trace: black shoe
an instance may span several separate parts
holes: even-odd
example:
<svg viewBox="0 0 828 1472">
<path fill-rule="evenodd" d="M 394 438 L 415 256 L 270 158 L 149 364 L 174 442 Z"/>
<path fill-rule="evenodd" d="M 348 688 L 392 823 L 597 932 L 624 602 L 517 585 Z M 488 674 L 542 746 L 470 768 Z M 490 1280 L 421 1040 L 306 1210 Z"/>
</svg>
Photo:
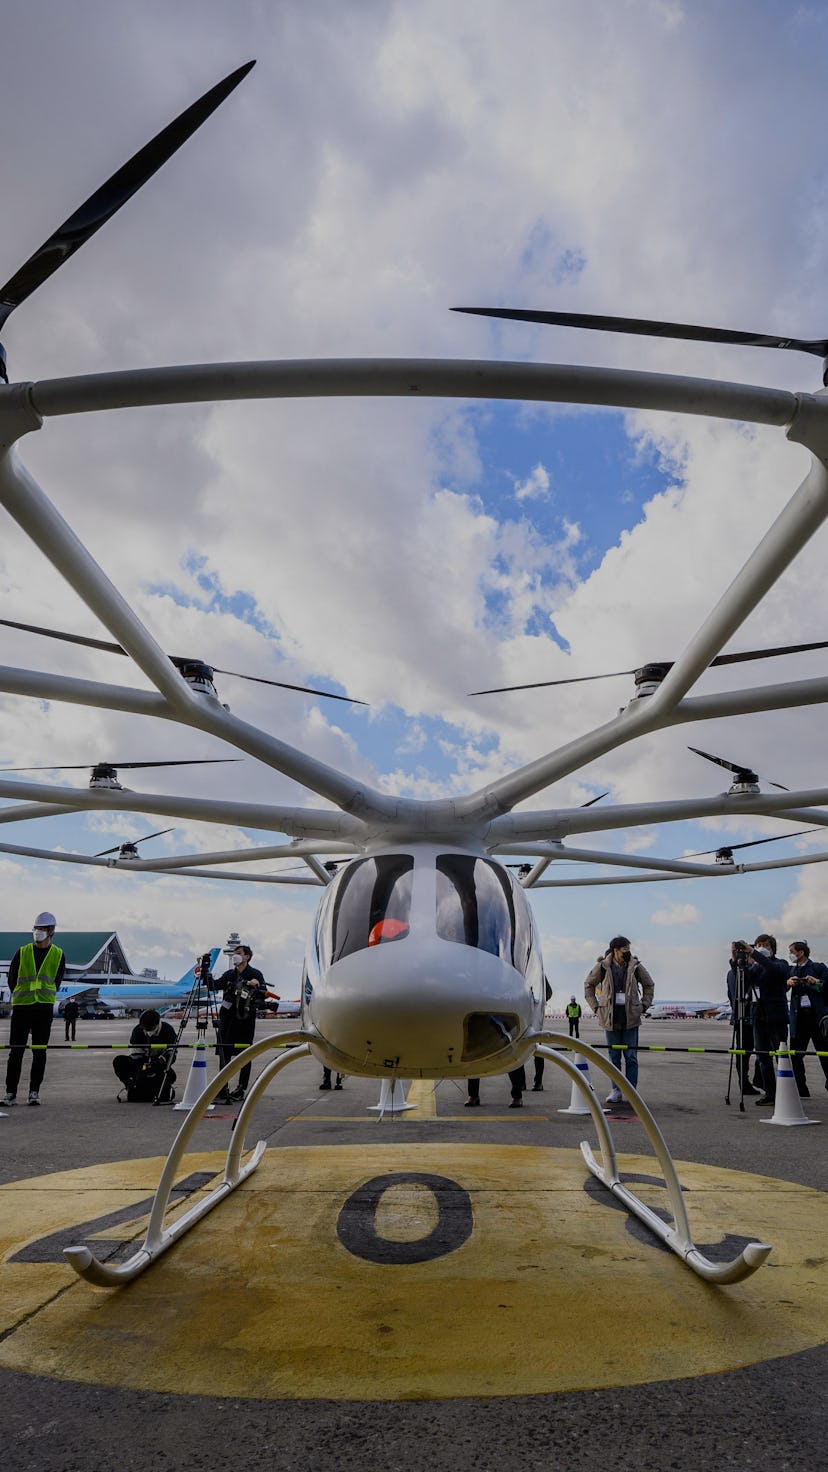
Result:
<svg viewBox="0 0 828 1472">
<path fill-rule="evenodd" d="M 332 1086 L 330 1080 L 327 1080 L 320 1083 L 319 1088 L 321 1090 L 331 1090 Z"/>
<path fill-rule="evenodd" d="M 532 1087 L 532 1092 L 538 1092 L 543 1091 L 543 1085 L 540 1083 L 535 1083 Z"/>
<path fill-rule="evenodd" d="M 246 1090 L 239 1088 L 228 1094 L 229 1102 L 234 1103 L 239 1103 L 243 1102 L 246 1096 Z"/>
<path fill-rule="evenodd" d="M 479 1097 L 469 1097 L 465 1102 L 465 1107 L 479 1107 L 480 1103 Z"/>
<path fill-rule="evenodd" d="M 227 1089 L 223 1087 L 215 1097 L 214 1102 L 218 1104 L 226 1104 L 230 1103 L 230 1096 Z"/>
<path fill-rule="evenodd" d="M 334 1090 L 342 1090 L 343 1086 L 341 1082 L 337 1082 L 334 1086 Z"/>
<path fill-rule="evenodd" d="M 806 1087 L 798 1091 L 800 1098 L 810 1098 L 810 1090 Z"/>
<path fill-rule="evenodd" d="M 520 1108 L 522 1107 L 522 1097 L 516 1097 L 511 1100 L 509 1107 L 513 1109 Z"/>
<path fill-rule="evenodd" d="M 747 1084 L 742 1088 L 742 1093 L 745 1097 L 758 1094 L 762 1091 L 758 1089 L 751 1084 Z"/>
<path fill-rule="evenodd" d="M 755 1100 L 755 1105 L 760 1107 L 763 1106 L 775 1107 L 775 1097 L 764 1095 Z"/>
</svg>

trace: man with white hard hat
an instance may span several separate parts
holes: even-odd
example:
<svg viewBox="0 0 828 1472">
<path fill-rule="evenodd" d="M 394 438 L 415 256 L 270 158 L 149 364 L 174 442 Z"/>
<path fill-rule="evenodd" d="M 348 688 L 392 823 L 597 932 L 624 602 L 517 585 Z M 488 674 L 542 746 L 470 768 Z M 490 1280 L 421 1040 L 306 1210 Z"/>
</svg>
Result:
<svg viewBox="0 0 828 1472">
<path fill-rule="evenodd" d="M 65 971 L 65 954 L 52 942 L 57 920 L 52 913 L 44 911 L 36 916 L 32 929 L 32 941 L 20 947 L 11 960 L 8 977 L 12 1008 L 9 1038 L 9 1053 L 6 1076 L 6 1094 L 3 1103 L 7 1107 L 15 1104 L 26 1044 L 31 1040 L 32 1058 L 28 1100 L 29 1105 L 40 1105 L 39 1092 L 46 1066 L 46 1052 L 52 1024 L 56 995 Z"/>
</svg>

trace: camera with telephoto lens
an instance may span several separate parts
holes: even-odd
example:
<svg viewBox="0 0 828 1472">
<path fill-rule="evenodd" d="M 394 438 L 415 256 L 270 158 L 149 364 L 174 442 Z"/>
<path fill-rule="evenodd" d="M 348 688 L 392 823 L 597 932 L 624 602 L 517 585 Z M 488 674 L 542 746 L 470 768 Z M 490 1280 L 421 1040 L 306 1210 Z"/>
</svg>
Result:
<svg viewBox="0 0 828 1472">
<path fill-rule="evenodd" d="M 742 959 L 746 958 L 749 950 L 748 945 L 742 941 L 734 941 L 732 943 L 735 954 L 737 958 Z"/>
<path fill-rule="evenodd" d="M 258 989 L 245 981 L 241 981 L 235 986 L 235 1006 L 237 1014 L 241 1019 L 249 1016 L 251 1011 L 255 1012 Z"/>
</svg>

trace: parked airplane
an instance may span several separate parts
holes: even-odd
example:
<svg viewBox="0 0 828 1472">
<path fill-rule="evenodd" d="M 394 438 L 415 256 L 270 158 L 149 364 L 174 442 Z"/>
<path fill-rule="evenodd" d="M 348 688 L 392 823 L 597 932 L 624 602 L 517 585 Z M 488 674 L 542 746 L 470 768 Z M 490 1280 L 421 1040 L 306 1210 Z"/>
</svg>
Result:
<svg viewBox="0 0 828 1472">
<path fill-rule="evenodd" d="M 653 1003 L 648 1011 L 647 1016 L 653 1020 L 690 1019 L 726 1020 L 730 1018 L 730 1008 L 727 1002 L 703 1000 L 684 1001 L 678 1000 L 668 1000 L 660 1003 Z"/>
<path fill-rule="evenodd" d="M 193 988 L 200 963 L 200 957 L 176 983 L 168 983 L 149 980 L 135 984 L 129 983 L 65 983 L 58 988 L 54 1009 L 56 1016 L 60 1014 L 66 1002 L 71 998 L 81 1005 L 91 1005 L 97 1002 L 113 1008 L 123 1008 L 130 1011 L 141 1011 L 152 1008 L 161 1011 L 185 1000 Z M 215 965 L 222 948 L 216 946 L 210 952 L 211 971 Z M 0 1001 L 7 1000 L 0 996 Z"/>
</svg>

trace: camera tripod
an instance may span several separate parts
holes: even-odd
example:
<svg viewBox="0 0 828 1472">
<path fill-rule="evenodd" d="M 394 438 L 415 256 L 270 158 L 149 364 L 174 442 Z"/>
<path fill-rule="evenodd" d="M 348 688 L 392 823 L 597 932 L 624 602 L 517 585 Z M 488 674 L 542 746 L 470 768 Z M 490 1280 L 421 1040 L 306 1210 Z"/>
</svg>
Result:
<svg viewBox="0 0 828 1472">
<path fill-rule="evenodd" d="M 170 1098 L 163 1098 L 167 1089 L 169 1075 L 177 1055 L 184 1030 L 191 1017 L 195 1016 L 197 1041 L 206 1037 L 208 1027 L 211 1022 L 217 1037 L 218 1031 L 218 1012 L 214 990 L 211 985 L 211 953 L 202 954 L 194 969 L 193 982 L 185 1000 L 175 1042 L 169 1049 L 166 1064 L 153 1104 L 157 1105 L 163 1102 L 172 1102 Z"/>
<path fill-rule="evenodd" d="M 725 1102 L 730 1105 L 733 1067 L 735 1058 L 737 1066 L 736 1070 L 739 1081 L 739 1110 L 745 1113 L 744 1095 L 749 1063 L 748 1053 L 745 1048 L 745 1037 L 749 1021 L 749 1008 L 751 996 L 751 989 L 747 981 L 747 958 L 744 952 L 736 951 L 732 961 L 732 968 L 735 980 L 735 993 L 733 1011 L 733 1023 L 728 1084 Z M 734 1055 L 734 1049 L 738 1050 Z"/>
</svg>

